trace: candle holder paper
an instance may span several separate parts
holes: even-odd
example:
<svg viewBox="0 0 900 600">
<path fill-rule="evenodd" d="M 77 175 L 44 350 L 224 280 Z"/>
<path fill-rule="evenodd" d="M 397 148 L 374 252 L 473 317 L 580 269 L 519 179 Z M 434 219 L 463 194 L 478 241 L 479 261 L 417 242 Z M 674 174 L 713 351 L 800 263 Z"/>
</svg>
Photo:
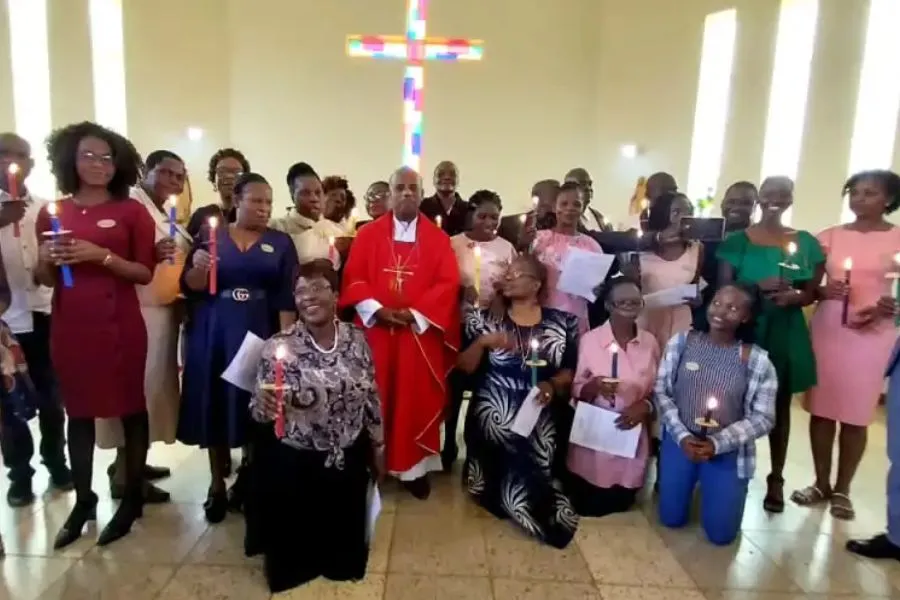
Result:
<svg viewBox="0 0 900 600">
<path fill-rule="evenodd" d="M 524 362 L 526 366 L 534 368 L 538 368 L 547 366 L 547 361 L 542 359 L 529 359 Z"/>
</svg>

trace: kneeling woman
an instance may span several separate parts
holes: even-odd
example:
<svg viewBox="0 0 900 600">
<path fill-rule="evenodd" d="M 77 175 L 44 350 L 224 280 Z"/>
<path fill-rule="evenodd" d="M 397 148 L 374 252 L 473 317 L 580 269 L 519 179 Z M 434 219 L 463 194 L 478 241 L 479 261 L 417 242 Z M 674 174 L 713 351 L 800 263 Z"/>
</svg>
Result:
<svg viewBox="0 0 900 600">
<path fill-rule="evenodd" d="M 303 267 L 294 292 L 301 321 L 266 342 L 258 371 L 257 390 L 251 402 L 251 415 L 256 422 L 247 509 L 248 537 L 254 537 L 256 550 L 264 555 L 266 576 L 272 593 L 295 587 L 321 576 L 338 581 L 363 579 L 368 557 L 367 524 L 367 494 L 371 484 L 370 465 L 379 477 L 383 474 L 383 440 L 381 411 L 370 350 L 362 330 L 351 324 L 338 321 L 335 316 L 337 277 L 333 270 L 316 261 Z M 283 380 L 281 404 L 273 393 L 277 367 Z M 279 423 L 284 423 L 284 437 L 275 437 Z"/>
<path fill-rule="evenodd" d="M 598 516 L 630 510 L 644 481 L 649 453 L 648 429 L 653 411 L 651 397 L 660 357 L 660 347 L 654 335 L 637 327 L 636 320 L 643 307 L 641 288 L 632 280 L 621 277 L 608 281 L 603 292 L 605 308 L 610 316 L 605 324 L 587 333 L 579 343 L 578 364 L 573 386 L 573 398 L 618 413 L 617 426 L 624 430 L 643 425 L 635 457 L 629 458 L 570 444 L 567 464 L 570 475 L 567 488 L 576 510 L 582 516 Z"/>
<path fill-rule="evenodd" d="M 511 429 L 518 411 L 533 388 L 538 387 L 538 403 L 569 402 L 571 382 L 577 362 L 578 320 L 573 314 L 541 306 L 540 299 L 546 285 L 546 268 L 532 255 L 521 255 L 511 263 L 503 279 L 501 294 L 507 309 L 501 319 L 494 319 L 488 311 L 469 311 L 464 327 L 466 348 L 459 356 L 458 365 L 463 372 L 477 375 L 478 386 L 469 405 L 464 434 L 468 453 L 462 473 L 469 492 L 477 502 L 500 518 L 510 517 L 527 532 L 558 548 L 566 547 L 574 536 L 578 521 L 570 501 L 555 485 L 551 470 L 558 447 L 565 447 L 566 440 L 561 440 L 550 406 L 543 409 L 531 434 L 526 439 Z"/>
<path fill-rule="evenodd" d="M 753 320 L 758 294 L 755 290 L 736 285 L 726 285 L 717 291 L 708 309 L 708 330 L 676 334 L 666 346 L 655 389 L 657 407 L 663 427 L 660 461 L 665 465 L 659 477 L 659 517 L 664 526 L 675 528 L 684 526 L 688 522 L 694 489 L 699 483 L 701 498 L 701 524 L 709 540 L 716 545 L 729 545 L 737 536 L 742 520 L 748 485 L 754 474 L 756 458 L 755 441 L 772 431 L 775 420 L 775 397 L 778 383 L 775 370 L 766 352 L 752 342 Z"/>
</svg>

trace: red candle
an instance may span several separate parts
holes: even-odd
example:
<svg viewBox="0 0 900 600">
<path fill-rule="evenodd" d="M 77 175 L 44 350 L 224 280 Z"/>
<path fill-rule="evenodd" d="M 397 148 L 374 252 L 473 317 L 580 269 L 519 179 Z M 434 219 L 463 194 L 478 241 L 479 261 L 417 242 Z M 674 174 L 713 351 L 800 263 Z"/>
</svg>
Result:
<svg viewBox="0 0 900 600">
<path fill-rule="evenodd" d="M 217 217 L 213 216 L 208 219 L 208 250 L 211 262 L 208 279 L 209 289 L 209 293 L 214 296 L 217 292 L 217 249 L 216 230 L 218 222 Z"/>
<path fill-rule="evenodd" d="M 286 351 L 283 345 L 279 345 L 276 349 L 275 354 L 275 364 L 274 368 L 275 374 L 275 394 L 276 404 L 275 433 L 276 437 L 280 439 L 285 436 L 285 417 L 283 396 L 284 378 L 284 368 L 283 361 L 286 354 Z"/>
<path fill-rule="evenodd" d="M 8 192 L 11 200 L 18 200 L 19 196 L 18 187 L 18 175 L 20 167 L 15 163 L 11 163 L 8 168 L 7 172 Z M 18 239 L 21 235 L 21 231 L 19 221 L 17 221 L 13 224 L 14 230 L 14 236 Z"/>
</svg>

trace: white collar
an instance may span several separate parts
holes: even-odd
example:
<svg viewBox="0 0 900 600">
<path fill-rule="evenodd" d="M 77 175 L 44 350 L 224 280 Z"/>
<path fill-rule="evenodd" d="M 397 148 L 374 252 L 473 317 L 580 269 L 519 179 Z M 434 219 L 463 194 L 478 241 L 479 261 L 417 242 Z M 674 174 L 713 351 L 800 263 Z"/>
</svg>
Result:
<svg viewBox="0 0 900 600">
<path fill-rule="evenodd" d="M 398 219 L 396 215 L 392 215 L 393 221 L 393 240 L 401 242 L 415 242 L 416 238 L 418 215 L 412 220 L 408 222 L 403 222 Z"/>
</svg>

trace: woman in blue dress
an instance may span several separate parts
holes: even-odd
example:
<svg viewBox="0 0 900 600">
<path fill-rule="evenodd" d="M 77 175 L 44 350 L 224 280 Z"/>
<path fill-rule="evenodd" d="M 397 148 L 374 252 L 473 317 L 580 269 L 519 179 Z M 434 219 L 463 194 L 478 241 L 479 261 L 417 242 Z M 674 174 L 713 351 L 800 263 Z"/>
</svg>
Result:
<svg viewBox="0 0 900 600">
<path fill-rule="evenodd" d="M 272 189 L 261 175 L 246 172 L 233 186 L 237 221 L 214 228 L 217 250 L 215 295 L 209 292 L 211 261 L 208 239 L 197 241 L 187 259 L 181 282 L 182 291 L 192 303 L 192 313 L 185 329 L 185 356 L 178 438 L 182 443 L 208 448 L 212 482 L 204 508 L 207 520 L 216 524 L 224 519 L 228 506 L 225 466 L 230 449 L 242 447 L 247 442 L 250 393 L 224 381 L 221 376 L 236 354 L 248 331 L 264 340 L 295 322 L 296 316 L 292 284 L 300 269 L 294 244 L 289 235 L 267 228 L 272 208 Z M 240 489 L 240 480 L 234 487 Z"/>
<path fill-rule="evenodd" d="M 502 319 L 493 318 L 488 311 L 471 311 L 466 317 L 464 327 L 465 349 L 459 356 L 458 367 L 466 373 L 478 373 L 474 379 L 480 382 L 469 404 L 464 433 L 467 451 L 463 477 L 469 493 L 479 504 L 499 518 L 511 518 L 528 533 L 557 548 L 563 548 L 571 542 L 579 521 L 569 500 L 551 474 L 556 452 L 565 450 L 566 441 L 559 432 L 553 403 L 566 405 L 570 398 L 570 389 L 577 361 L 579 319 L 573 314 L 541 306 L 541 300 L 546 284 L 546 269 L 533 255 L 521 255 L 511 263 L 502 282 L 501 294 L 507 309 Z M 534 429 L 527 438 L 514 433 L 511 428 L 519 408 L 535 386 L 538 402 L 545 405 Z M 538 360 L 532 360 L 532 342 L 536 345 Z M 529 363 L 537 363 L 536 378 Z"/>
</svg>

